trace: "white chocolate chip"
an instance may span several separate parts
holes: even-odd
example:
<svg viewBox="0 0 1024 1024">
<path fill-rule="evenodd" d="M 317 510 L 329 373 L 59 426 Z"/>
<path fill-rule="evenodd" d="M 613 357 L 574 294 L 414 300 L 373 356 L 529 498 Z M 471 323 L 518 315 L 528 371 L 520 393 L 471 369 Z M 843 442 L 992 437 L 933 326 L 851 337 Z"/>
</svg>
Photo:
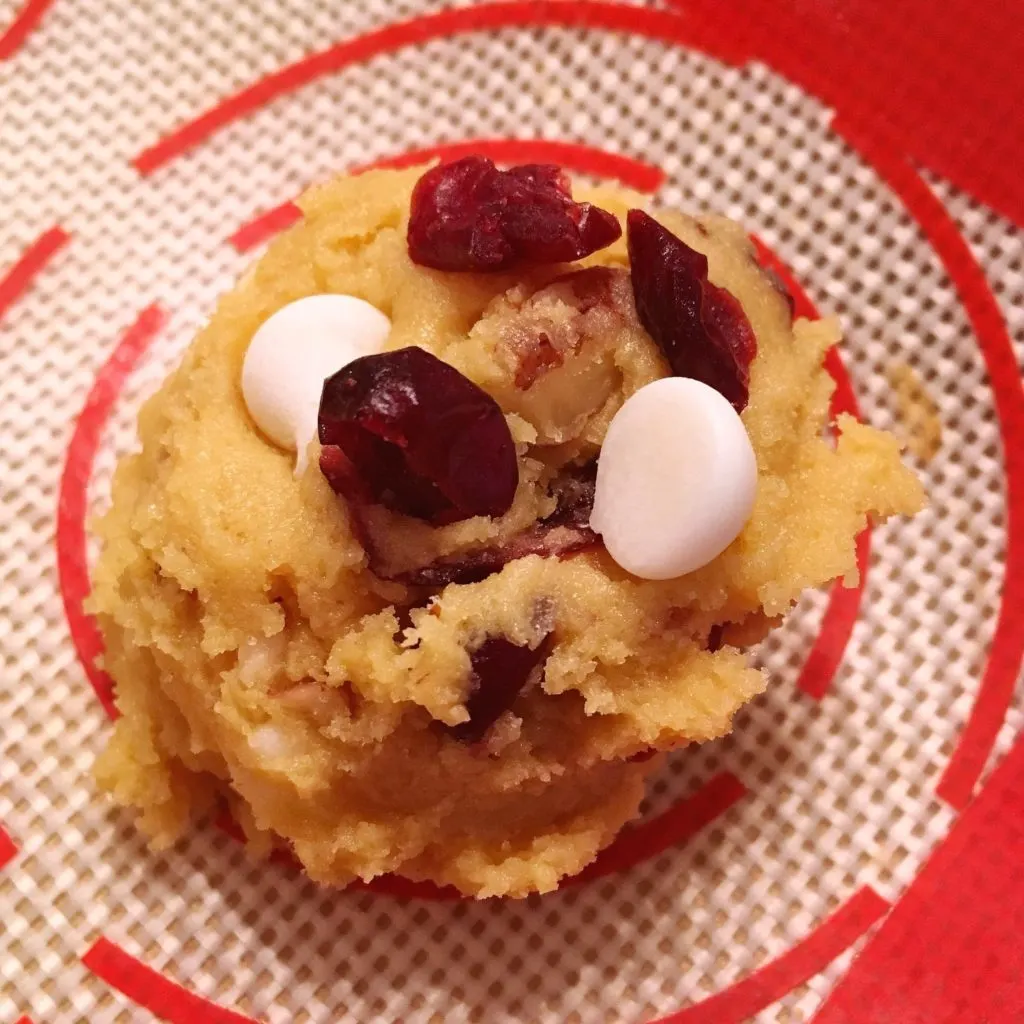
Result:
<svg viewBox="0 0 1024 1024">
<path fill-rule="evenodd" d="M 277 446 L 297 453 L 296 475 L 305 471 L 307 447 L 316 434 L 319 404 L 324 380 L 356 358 L 380 351 L 390 332 L 390 320 L 372 305 L 354 296 L 338 294 L 319 294 L 300 299 L 279 309 L 256 330 L 245 355 L 241 380 L 243 398 L 250 414 L 260 431 Z"/>
<path fill-rule="evenodd" d="M 735 539 L 751 515 L 757 487 L 757 462 L 741 417 L 720 393 L 695 379 L 674 377 L 655 381 L 633 394 L 613 417 L 600 454 L 591 527 L 600 534 L 611 557 L 629 573 L 645 579 L 670 579 L 692 572 L 714 559 Z"/>
<path fill-rule="evenodd" d="M 301 743 L 297 738 L 278 726 L 270 724 L 265 724 L 254 729 L 248 738 L 249 746 L 263 759 L 269 761 L 278 761 L 283 759 L 297 756 L 302 752 Z"/>
<path fill-rule="evenodd" d="M 251 685 L 268 680 L 283 669 L 287 646 L 284 631 L 269 637 L 251 637 L 238 649 L 238 663 L 239 677 L 244 684 Z"/>
</svg>

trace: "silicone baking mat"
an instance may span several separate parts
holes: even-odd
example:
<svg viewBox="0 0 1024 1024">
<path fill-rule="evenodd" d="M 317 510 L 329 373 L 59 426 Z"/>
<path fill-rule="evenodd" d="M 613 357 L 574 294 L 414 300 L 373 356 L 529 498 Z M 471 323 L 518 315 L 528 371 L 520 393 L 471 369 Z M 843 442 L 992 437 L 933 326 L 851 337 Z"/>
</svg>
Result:
<svg viewBox="0 0 1024 1024">
<path fill-rule="evenodd" d="M 1024 634 L 1024 174 L 1018 109 L 1024 64 L 1021 5 L 967 0 L 682 0 L 670 3 L 564 0 L 447 4 L 416 0 L 0 0 L 0 422 L 2 426 L 0 784 L 0 1021 L 288 1021 L 789 1022 L 1024 1021 L 1024 751 L 1020 668 Z M 676 753 L 651 789 L 643 818 L 583 879 L 543 898 L 475 903 L 388 881 L 343 892 L 321 891 L 285 865 L 251 863 L 240 844 L 210 825 L 159 856 L 95 792 L 87 771 L 109 732 L 97 634 L 81 608 L 87 585 L 86 515 L 103 505 L 116 455 L 132 446 L 135 413 L 263 241 L 295 216 L 289 200 L 308 183 L 343 169 L 477 149 L 504 161 L 555 160 L 579 177 L 613 177 L 684 208 L 709 208 L 742 220 L 809 303 L 844 320 L 838 404 L 909 437 L 932 500 L 929 512 L 862 537 L 862 587 L 809 595 L 757 654 L 772 682 L 724 741 Z"/>
</svg>

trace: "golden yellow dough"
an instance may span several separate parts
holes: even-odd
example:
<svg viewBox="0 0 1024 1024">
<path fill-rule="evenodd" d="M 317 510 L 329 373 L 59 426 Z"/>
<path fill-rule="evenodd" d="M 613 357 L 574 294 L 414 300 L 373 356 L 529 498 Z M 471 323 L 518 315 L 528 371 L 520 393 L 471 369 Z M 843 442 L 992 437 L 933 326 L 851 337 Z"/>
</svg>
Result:
<svg viewBox="0 0 1024 1024">
<path fill-rule="evenodd" d="M 856 575 L 854 539 L 869 518 L 917 511 L 923 495 L 888 435 L 843 417 L 837 442 L 824 432 L 832 383 L 821 362 L 840 334 L 834 320 L 792 322 L 787 304 L 758 265 L 745 234 L 728 221 L 655 212 L 660 221 L 709 258 L 710 279 L 739 298 L 759 340 L 745 422 L 758 458 L 759 484 L 753 517 L 732 545 L 704 569 L 676 580 L 651 583 L 627 576 L 600 550 L 561 560 L 531 555 L 481 582 L 425 594 L 371 573 L 344 501 L 331 491 L 313 459 L 301 479 L 293 475 L 293 456 L 266 442 L 248 417 L 239 386 L 243 355 L 256 327 L 284 304 L 319 291 L 359 295 L 392 318 L 391 347 L 420 345 L 458 367 L 500 401 L 519 446 L 521 481 L 514 505 L 501 520 L 474 519 L 437 529 L 376 507 L 369 519 L 387 575 L 512 536 L 554 509 L 548 486 L 563 465 L 596 455 L 608 421 L 628 393 L 669 371 L 633 311 L 624 240 L 582 262 L 612 269 L 591 275 L 601 296 L 595 307 L 582 300 L 565 266 L 518 276 L 439 273 L 411 264 L 404 239 L 410 192 L 424 168 L 339 178 L 309 191 L 300 202 L 304 215 L 221 302 L 175 372 L 140 414 L 141 452 L 123 459 L 116 473 L 111 509 L 96 528 L 101 546 L 92 594 L 122 715 L 95 774 L 119 803 L 138 809 L 140 825 L 156 845 L 168 844 L 218 799 L 228 799 L 256 850 L 288 843 L 313 879 L 335 886 L 389 872 L 450 884 L 476 897 L 547 891 L 588 864 L 638 810 L 646 777 L 659 762 L 630 757 L 727 734 L 735 711 L 765 687 L 736 645 L 752 642 L 808 588 Z M 543 672 L 477 745 L 459 743 L 441 728 L 467 720 L 470 648 L 492 634 L 535 647 L 550 630 L 555 644 Z M 561 368 L 524 370 L 523 349 L 540 328 L 566 358 Z M 646 200 L 619 190 L 576 191 L 619 216 Z M 723 648 L 709 651 L 709 630 L 727 623 Z M 524 391 L 515 376 L 525 372 L 537 379 Z"/>
</svg>

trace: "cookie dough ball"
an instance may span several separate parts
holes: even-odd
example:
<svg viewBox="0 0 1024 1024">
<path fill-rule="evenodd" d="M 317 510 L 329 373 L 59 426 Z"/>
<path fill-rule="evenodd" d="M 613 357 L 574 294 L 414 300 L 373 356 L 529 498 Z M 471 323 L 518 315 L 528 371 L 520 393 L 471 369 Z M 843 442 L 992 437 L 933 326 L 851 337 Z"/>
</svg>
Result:
<svg viewBox="0 0 1024 1024">
<path fill-rule="evenodd" d="M 424 168 L 337 178 L 302 197 L 303 220 L 279 238 L 220 305 L 174 372 L 139 415 L 140 450 L 117 467 L 111 509 L 100 522 L 92 604 L 106 641 L 105 666 L 116 682 L 120 718 L 95 772 L 118 803 L 138 809 L 140 825 L 157 845 L 169 843 L 216 802 L 228 801 L 256 849 L 290 846 L 313 880 L 334 886 L 391 872 L 453 885 L 472 897 L 545 892 L 584 867 L 638 811 L 646 777 L 660 762 L 645 755 L 723 736 L 737 710 L 766 685 L 740 650 L 787 612 L 805 588 L 856 577 L 855 538 L 871 517 L 914 512 L 923 498 L 892 437 L 843 417 L 834 440 L 825 431 L 832 385 L 821 360 L 840 335 L 834 320 L 793 322 L 787 301 L 760 267 L 743 231 L 725 220 L 656 212 L 657 220 L 707 260 L 709 280 L 735 297 L 757 340 L 743 422 L 757 459 L 754 511 L 735 540 L 706 566 L 674 580 L 639 580 L 615 565 L 588 527 L 594 468 L 607 427 L 627 397 L 673 369 L 637 316 L 624 238 L 574 263 L 485 272 L 439 271 L 411 262 L 406 236 L 411 194 Z M 320 292 L 356 296 L 391 319 L 388 350 L 417 346 L 444 361 L 498 402 L 515 445 L 519 485 L 505 513 L 437 523 L 334 492 L 321 470 L 316 440 L 299 476 L 294 452 L 278 448 L 257 429 L 242 398 L 241 375 L 247 347 L 260 326 L 289 303 Z M 620 219 L 644 200 L 618 189 L 577 193 Z"/>
</svg>

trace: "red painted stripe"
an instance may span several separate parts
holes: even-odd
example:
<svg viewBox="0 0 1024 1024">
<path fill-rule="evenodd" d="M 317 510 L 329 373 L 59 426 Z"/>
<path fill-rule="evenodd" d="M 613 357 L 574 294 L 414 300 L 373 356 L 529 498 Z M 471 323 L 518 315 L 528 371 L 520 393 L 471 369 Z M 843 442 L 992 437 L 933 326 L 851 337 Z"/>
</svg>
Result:
<svg viewBox="0 0 1024 1024">
<path fill-rule="evenodd" d="M 253 1019 L 226 1009 L 189 991 L 133 957 L 104 937 L 100 937 L 82 957 L 82 962 L 87 969 L 135 1003 L 171 1024 L 253 1024 Z"/>
<path fill-rule="evenodd" d="M 664 813 L 648 821 L 620 833 L 614 843 L 599 854 L 598 858 L 581 873 L 564 881 L 563 886 L 590 881 L 627 870 L 689 840 L 722 815 L 749 792 L 741 781 L 727 771 L 710 778 L 694 795 L 676 803 Z"/>
<path fill-rule="evenodd" d="M 598 29 L 633 34 L 703 50 L 729 62 L 740 62 L 746 55 L 732 50 L 720 33 L 705 34 L 700 18 L 684 17 L 665 11 L 602 0 L 500 0 L 488 3 L 442 11 L 399 22 L 334 45 L 271 74 L 221 102 L 141 152 L 132 161 L 137 170 L 146 176 L 200 143 L 225 126 L 320 77 L 410 45 L 466 33 L 516 27 L 542 26 Z"/>
<path fill-rule="evenodd" d="M 7 866 L 17 855 L 18 851 L 18 847 L 10 836 L 2 826 L 0 826 L 0 870 Z"/>
<path fill-rule="evenodd" d="M 34 279 L 44 268 L 61 248 L 70 240 L 70 236 L 60 227 L 54 227 L 42 234 L 22 255 L 0 280 L 0 320 L 19 297 L 26 292 Z"/>
<path fill-rule="evenodd" d="M 408 151 L 353 169 L 351 173 L 377 168 L 403 168 L 436 159 L 452 160 L 474 153 L 484 154 L 499 163 L 552 162 L 571 170 L 604 179 L 612 179 L 638 191 L 655 192 L 665 180 L 664 172 L 659 168 L 630 157 L 582 144 L 557 140 L 489 138 L 440 144 Z M 301 219 L 301 210 L 290 201 L 267 210 L 238 229 L 227 241 L 240 252 L 248 251 Z"/>
<path fill-rule="evenodd" d="M 989 655 L 970 717 L 938 785 L 937 794 L 957 809 L 964 809 L 987 762 L 1013 696 L 1024 653 L 1024 384 L 1004 319 L 986 277 L 952 217 L 927 184 L 906 160 L 879 144 L 851 123 L 838 119 L 832 126 L 870 163 L 898 195 L 928 238 L 956 289 L 969 318 L 988 371 L 1001 433 L 1006 482 L 1007 550 L 1001 602 Z"/>
<path fill-rule="evenodd" d="M 869 569 L 871 529 L 869 525 L 858 537 L 856 544 L 859 579 L 857 586 L 848 588 L 840 581 L 833 585 L 817 638 L 805 661 L 797 682 L 797 687 L 813 699 L 821 700 L 826 694 L 841 663 L 860 612 Z M 779 275 L 794 299 L 795 315 L 815 319 L 820 317 L 817 307 L 787 265 L 760 238 L 752 237 L 760 263 Z M 825 366 L 837 385 L 831 401 L 831 416 L 833 420 L 841 413 L 848 413 L 860 419 L 861 413 L 851 381 L 837 348 L 832 348 L 826 353 Z"/>
<path fill-rule="evenodd" d="M 859 404 L 853 389 L 852 381 L 842 359 L 838 348 L 833 348 L 825 353 L 824 364 L 825 368 L 834 379 L 836 386 L 830 404 L 830 415 L 833 422 L 840 413 L 847 413 L 858 419 L 862 419 Z"/>
<path fill-rule="evenodd" d="M 654 192 L 664 184 L 665 174 L 659 167 L 634 158 L 581 143 L 563 140 L 508 138 L 481 138 L 438 144 L 403 152 L 360 167 L 355 171 L 379 168 L 404 168 L 436 159 L 450 161 L 474 154 L 483 154 L 499 164 L 538 163 L 554 163 L 570 170 L 603 179 L 610 179 L 641 192 Z"/>
<path fill-rule="evenodd" d="M 795 317 L 803 317 L 809 319 L 819 319 L 821 315 L 817 307 L 789 266 L 773 249 L 758 236 L 751 234 L 750 239 L 755 248 L 758 261 L 762 266 L 776 274 L 789 291 L 793 301 L 793 312 Z"/>
<path fill-rule="evenodd" d="M 302 212 L 294 202 L 287 201 L 260 214 L 235 231 L 227 240 L 238 252 L 244 252 L 262 244 L 277 234 L 301 220 Z"/>
<path fill-rule="evenodd" d="M 15 16 L 14 20 L 0 37 L 0 60 L 9 59 L 22 46 L 29 35 L 38 25 L 46 11 L 55 0 L 27 0 Z"/>
<path fill-rule="evenodd" d="M 794 301 L 794 316 L 820 320 L 822 314 L 787 264 L 757 236 L 751 236 L 761 265 L 777 274 L 788 289 Z M 833 419 L 840 413 L 848 413 L 860 419 L 861 414 L 851 380 L 837 348 L 832 348 L 826 353 L 825 366 L 837 385 L 831 402 L 831 415 Z"/>
<path fill-rule="evenodd" d="M 820 972 L 880 920 L 889 908 L 887 902 L 866 885 L 812 931 L 810 935 L 775 960 L 768 963 L 743 980 L 701 1002 L 660 1019 L 654 1024 L 741 1024 Z M 889 1018 L 894 1023 L 902 1018 Z"/>
<path fill-rule="evenodd" d="M 97 667 L 96 661 L 103 651 L 102 638 L 94 621 L 84 610 L 83 603 L 90 590 L 86 552 L 85 522 L 88 484 L 103 428 L 126 378 L 165 322 L 167 316 L 159 306 L 152 305 L 141 312 L 135 322 L 126 332 L 98 373 L 74 428 L 59 486 L 56 537 L 58 581 L 70 633 L 79 659 L 104 708 L 111 717 L 116 717 L 111 679 Z"/>
<path fill-rule="evenodd" d="M 899 0 L 843 0 L 842 4 L 801 0 L 669 0 L 672 5 L 701 22 L 703 32 L 713 38 L 714 29 L 734 46 L 741 40 L 755 58 L 844 116 L 851 114 L 916 164 L 923 164 L 1024 227 L 1024 183 L 1018 169 L 1024 160 L 1024 137 L 1016 128 L 1019 96 L 1024 90 L 1024 43 L 1019 2 L 979 2 L 975 0 Z M 935 74 L 940 62 L 944 73 Z"/>
<path fill-rule="evenodd" d="M 798 688 L 816 701 L 824 698 L 841 663 L 860 612 L 870 563 L 871 530 L 868 526 L 856 537 L 856 556 L 859 573 L 859 583 L 853 587 L 845 587 L 841 580 L 832 585 L 828 602 L 817 637 L 804 663 L 797 681 Z"/>
<path fill-rule="evenodd" d="M 998 1024 L 1024 1021 L 1024 872 L 1024 737 L 996 770 L 976 800 L 970 805 L 895 906 L 893 911 L 832 993 L 814 1020 L 816 1024 L 972 1024 L 977 1021 Z"/>
</svg>

